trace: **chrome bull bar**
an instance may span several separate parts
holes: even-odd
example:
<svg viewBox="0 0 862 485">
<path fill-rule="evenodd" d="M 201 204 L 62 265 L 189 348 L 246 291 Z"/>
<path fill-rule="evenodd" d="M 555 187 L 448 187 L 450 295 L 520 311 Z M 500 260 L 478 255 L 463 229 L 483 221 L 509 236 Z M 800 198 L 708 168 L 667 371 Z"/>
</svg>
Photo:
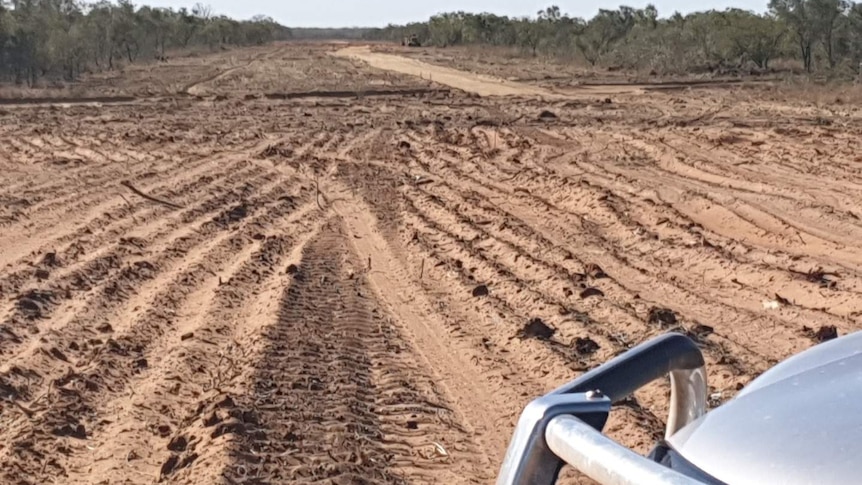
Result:
<svg viewBox="0 0 862 485">
<path fill-rule="evenodd" d="M 626 397 L 655 380 L 669 375 L 671 386 L 671 403 L 665 436 L 669 436 L 706 413 L 707 387 L 703 356 L 694 342 L 683 334 L 671 333 L 656 338 L 631 349 L 548 394 L 533 401 L 526 406 L 517 425 L 498 477 L 497 485 L 551 485 L 556 482 L 561 469 L 566 463 L 602 484 L 626 485 L 631 484 L 697 484 L 701 483 L 639 455 L 606 437 L 602 433 L 613 403 Z"/>
</svg>

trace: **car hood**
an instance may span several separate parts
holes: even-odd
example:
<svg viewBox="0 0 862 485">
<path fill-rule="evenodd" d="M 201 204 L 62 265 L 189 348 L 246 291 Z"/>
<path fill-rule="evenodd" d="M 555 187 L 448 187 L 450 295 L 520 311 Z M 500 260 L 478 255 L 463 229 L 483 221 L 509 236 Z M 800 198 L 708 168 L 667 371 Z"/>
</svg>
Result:
<svg viewBox="0 0 862 485">
<path fill-rule="evenodd" d="M 775 483 L 788 484 L 831 484 L 858 483 L 862 473 L 862 359 L 862 331 L 816 346 L 781 363 L 754 380 L 733 399 L 685 427 L 668 439 L 669 445 L 688 461 L 710 475 L 730 485 Z"/>
</svg>

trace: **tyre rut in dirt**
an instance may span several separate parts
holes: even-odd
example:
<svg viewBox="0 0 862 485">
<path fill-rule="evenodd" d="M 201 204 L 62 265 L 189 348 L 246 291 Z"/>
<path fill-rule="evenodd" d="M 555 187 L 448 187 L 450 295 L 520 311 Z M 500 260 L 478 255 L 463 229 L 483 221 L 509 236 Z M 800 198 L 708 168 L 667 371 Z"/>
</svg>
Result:
<svg viewBox="0 0 862 485">
<path fill-rule="evenodd" d="M 236 411 L 240 424 L 230 427 L 220 424 L 215 429 L 238 434 L 232 454 L 235 461 L 223 472 L 229 481 L 248 483 L 310 482 L 324 480 L 370 483 L 422 483 L 461 481 L 452 471 L 452 462 L 467 459 L 473 454 L 462 427 L 452 419 L 442 398 L 434 393 L 428 374 L 416 366 L 397 328 L 375 302 L 363 275 L 364 265 L 354 257 L 337 225 L 323 228 L 319 238 L 308 245 L 283 297 L 278 323 L 266 331 L 269 342 L 256 374 L 253 394 L 240 399 Z"/>
<path fill-rule="evenodd" d="M 175 224 L 162 224 L 154 227 L 156 233 L 144 239 L 138 238 L 122 239 L 113 244 L 106 244 L 108 251 L 91 245 L 88 241 L 76 243 L 58 257 L 40 263 L 42 271 L 53 272 L 55 267 L 62 266 L 64 261 L 87 257 L 88 247 L 100 255 L 68 272 L 57 271 L 55 275 L 50 273 L 45 283 L 19 295 L 18 305 L 0 327 L 10 338 L 0 341 L 0 352 L 5 352 L 7 347 L 22 343 L 28 329 L 38 327 L 40 320 L 49 317 L 64 306 L 66 300 L 77 301 L 70 297 L 77 293 L 85 293 L 101 289 L 118 278 L 124 262 L 139 259 L 149 252 L 160 254 L 163 250 L 170 256 L 181 256 L 206 236 L 226 227 L 226 223 L 232 221 L 234 208 L 224 209 L 234 204 L 251 210 L 261 204 L 272 203 L 275 194 L 282 194 L 282 187 L 274 187 L 274 180 L 265 183 L 262 176 L 250 179 L 238 187 L 233 187 L 179 214 L 183 224 L 198 222 L 199 226 L 188 226 L 195 230 L 186 234 L 177 234 L 170 231 Z M 22 286 L 16 281 L 9 289 Z M 263 198 L 255 190 L 264 190 Z M 93 238 L 104 243 L 104 237 Z M 168 236 L 168 240 L 161 241 L 161 236 Z M 215 212 L 215 217 L 204 218 Z M 30 279 L 25 272 L 24 281 Z M 262 183 L 260 187 L 254 186 L 258 182 Z M 30 270 L 31 277 L 35 274 Z"/>
<path fill-rule="evenodd" d="M 92 418 L 99 415 L 98 404 L 108 396 L 123 392 L 129 380 L 149 367 L 153 343 L 172 329 L 177 310 L 193 288 L 209 278 L 216 278 L 211 269 L 229 260 L 257 242 L 269 224 L 278 222 L 300 207 L 293 197 L 282 200 L 289 184 L 281 184 L 261 195 L 256 194 L 245 201 L 247 219 L 240 220 L 230 217 L 236 208 L 223 208 L 220 215 L 202 225 L 200 231 L 174 240 L 152 258 L 123 267 L 99 287 L 90 305 L 71 315 L 61 334 L 49 333 L 27 361 L 20 354 L 10 372 L 0 375 L 0 380 L 14 399 L 39 397 L 28 403 L 27 421 L 11 428 L 18 432 L 8 437 L 12 443 L 7 452 L 19 456 L 43 453 L 56 439 L 51 436 L 74 436 L 74 431 L 86 437 L 104 423 Z M 27 476 L 65 474 L 62 455 L 39 460 L 20 472 Z M 19 421 L 20 415 L 0 415 L 1 422 Z M 137 316 L 139 308 L 124 308 L 136 299 L 145 310 Z M 64 362 L 73 365 L 76 370 L 64 369 Z M 86 338 L 98 331 L 101 338 Z M 126 310 L 128 318 L 118 318 Z M 164 290 L 151 293 L 164 284 Z M 141 299 L 142 292 L 150 295 Z"/>
</svg>

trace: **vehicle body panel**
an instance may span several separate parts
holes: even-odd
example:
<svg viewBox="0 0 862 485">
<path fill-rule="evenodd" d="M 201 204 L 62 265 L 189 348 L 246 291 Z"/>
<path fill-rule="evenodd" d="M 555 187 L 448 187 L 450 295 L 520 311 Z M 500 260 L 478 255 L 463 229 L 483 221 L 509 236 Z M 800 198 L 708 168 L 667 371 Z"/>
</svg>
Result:
<svg viewBox="0 0 862 485">
<path fill-rule="evenodd" d="M 813 347 L 779 364 L 751 383 L 733 399 L 706 414 L 680 430 L 667 440 L 670 446 L 688 461 L 705 472 L 728 484 L 833 484 L 858 483 L 862 474 L 862 411 L 862 333 L 857 333 Z"/>
</svg>

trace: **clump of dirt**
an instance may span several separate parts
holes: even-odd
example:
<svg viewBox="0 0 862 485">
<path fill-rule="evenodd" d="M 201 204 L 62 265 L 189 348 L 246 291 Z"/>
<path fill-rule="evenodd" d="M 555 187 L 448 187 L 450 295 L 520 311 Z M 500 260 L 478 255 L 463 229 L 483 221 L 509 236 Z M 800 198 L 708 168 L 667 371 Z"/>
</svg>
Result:
<svg viewBox="0 0 862 485">
<path fill-rule="evenodd" d="M 549 120 L 558 119 L 558 116 L 554 113 L 548 110 L 543 110 L 538 116 L 539 121 L 540 120 Z"/>
<path fill-rule="evenodd" d="M 59 437 L 69 437 L 86 441 L 87 437 L 86 427 L 82 424 L 78 423 L 74 425 L 70 424 L 65 424 L 52 430 L 52 434 Z"/>
<path fill-rule="evenodd" d="M 540 340 L 549 340 L 555 335 L 556 330 L 547 325 L 541 318 L 533 318 L 518 332 L 518 336 L 522 339 L 534 338 Z"/>
<path fill-rule="evenodd" d="M 600 345 L 589 337 L 583 338 L 579 337 L 573 342 L 573 346 L 577 355 L 581 357 L 592 355 L 600 349 Z"/>
<path fill-rule="evenodd" d="M 250 212 L 250 207 L 246 204 L 240 204 L 233 207 L 229 210 L 221 213 L 213 218 L 213 222 L 219 226 L 224 227 L 242 220 L 248 216 Z"/>
<path fill-rule="evenodd" d="M 47 253 L 44 255 L 41 264 L 51 267 L 55 267 L 60 265 L 60 262 L 57 257 L 57 253 L 52 251 Z"/>
<path fill-rule="evenodd" d="M 594 279 L 604 279 L 609 277 L 603 270 L 601 267 L 596 264 L 592 263 L 587 266 L 586 270 L 586 274 L 590 277 Z"/>
<path fill-rule="evenodd" d="M 19 311 L 26 317 L 30 319 L 37 319 L 45 317 L 52 305 L 56 304 L 56 296 L 53 291 L 45 290 L 31 290 L 21 295 L 20 295 L 16 304 Z"/>
<path fill-rule="evenodd" d="M 185 436 L 180 435 L 173 438 L 168 444 L 167 448 L 171 451 L 177 452 L 181 452 L 185 451 L 188 445 L 188 441 Z"/>
<path fill-rule="evenodd" d="M 587 288 L 580 292 L 580 299 L 586 299 L 592 297 L 603 297 L 606 295 L 602 291 L 596 288 L 589 287 L 591 288 Z"/>
<path fill-rule="evenodd" d="M 698 343 L 702 343 L 708 336 L 714 333 L 714 328 L 710 326 L 700 324 L 696 324 L 693 326 L 684 333 L 693 340 Z"/>
<path fill-rule="evenodd" d="M 836 326 L 828 325 L 826 326 L 822 326 L 816 331 L 811 328 L 806 326 L 802 328 L 802 333 L 816 342 L 821 343 L 839 338 L 838 330 Z"/>
<path fill-rule="evenodd" d="M 648 323 L 658 325 L 663 328 L 671 327 L 677 324 L 677 316 L 672 310 L 665 308 L 652 307 L 649 312 L 648 317 Z"/>
<path fill-rule="evenodd" d="M 258 158 L 282 157 L 287 158 L 293 156 L 294 152 L 290 148 L 284 147 L 280 145 L 270 145 L 258 154 Z"/>
<path fill-rule="evenodd" d="M 231 209 L 228 215 L 230 221 L 235 222 L 247 217 L 248 213 L 248 208 L 244 205 L 240 205 Z"/>
</svg>

